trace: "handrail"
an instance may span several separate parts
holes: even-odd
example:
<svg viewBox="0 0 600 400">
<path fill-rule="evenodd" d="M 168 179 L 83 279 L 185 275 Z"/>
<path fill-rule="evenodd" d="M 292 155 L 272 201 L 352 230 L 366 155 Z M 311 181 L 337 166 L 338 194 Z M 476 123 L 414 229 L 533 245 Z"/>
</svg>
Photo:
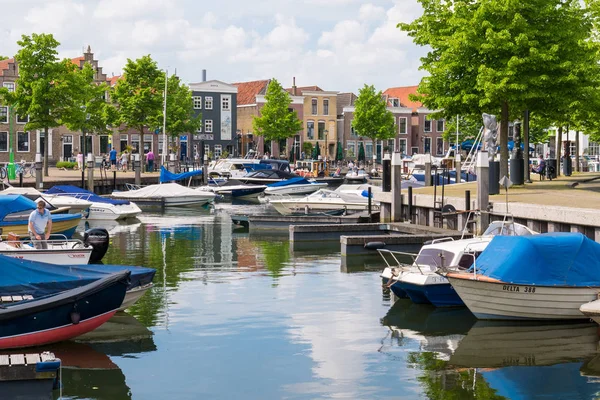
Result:
<svg viewBox="0 0 600 400">
<path fill-rule="evenodd" d="M 450 241 L 454 241 L 454 238 L 452 237 L 443 237 L 445 238 L 440 238 L 431 240 L 430 244 L 434 244 L 444 242 Z"/>
</svg>

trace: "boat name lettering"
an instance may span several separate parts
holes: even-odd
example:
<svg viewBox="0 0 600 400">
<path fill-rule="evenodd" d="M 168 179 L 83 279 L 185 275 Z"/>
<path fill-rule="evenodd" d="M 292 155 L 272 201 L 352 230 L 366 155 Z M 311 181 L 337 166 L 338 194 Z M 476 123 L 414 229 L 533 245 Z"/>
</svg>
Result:
<svg viewBox="0 0 600 400">
<path fill-rule="evenodd" d="M 527 286 L 523 287 L 522 291 L 520 286 L 510 285 L 503 285 L 503 289 L 504 291 L 517 292 L 531 293 L 535 293 L 535 287 Z"/>
</svg>

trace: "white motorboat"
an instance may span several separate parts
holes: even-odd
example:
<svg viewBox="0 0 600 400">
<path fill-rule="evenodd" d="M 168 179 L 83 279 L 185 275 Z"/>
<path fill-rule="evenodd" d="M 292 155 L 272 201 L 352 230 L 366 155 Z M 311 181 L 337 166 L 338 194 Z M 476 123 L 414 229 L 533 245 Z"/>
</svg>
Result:
<svg viewBox="0 0 600 400">
<path fill-rule="evenodd" d="M 298 198 L 286 197 L 270 199 L 269 203 L 282 215 L 288 215 L 302 212 L 302 213 L 318 211 L 338 210 L 342 209 L 350 211 L 366 211 L 368 207 L 368 198 L 352 194 L 341 193 L 327 189 L 321 189 L 307 196 Z M 374 201 L 372 205 L 372 210 L 378 210 L 379 206 Z"/>
<path fill-rule="evenodd" d="M 123 191 L 116 191 L 112 193 L 111 197 L 115 199 L 122 199 L 131 201 L 135 200 L 136 204 L 143 205 L 158 205 L 166 207 L 181 206 L 202 205 L 213 202 L 216 195 L 210 192 L 196 190 L 174 183 L 164 183 L 160 184 L 155 184 L 131 190 Z"/>
<path fill-rule="evenodd" d="M 73 239 L 53 239 L 45 241 L 46 249 L 36 248 L 35 243 L 30 240 L 25 241 L 17 240 L 6 240 L 0 242 L 0 255 L 26 260 L 56 264 L 73 264 L 77 265 L 84 264 L 88 264 L 93 250 L 93 246 L 85 245 L 81 240 Z"/>
<path fill-rule="evenodd" d="M 600 324 L 600 300 L 596 300 L 591 302 L 584 304 L 580 307 L 580 310 L 583 314 L 592 319 L 597 323 Z"/>
<path fill-rule="evenodd" d="M 479 319 L 499 319 L 574 320 L 588 318 L 580 309 L 582 305 L 597 300 L 600 293 L 600 245 L 579 233 L 551 233 L 529 236 L 495 236 L 476 261 L 470 271 L 446 273 L 447 278 L 471 312 Z"/>
<path fill-rule="evenodd" d="M 87 214 L 89 208 L 92 204 L 92 202 L 87 200 L 66 196 L 61 196 L 54 194 L 47 194 L 30 187 L 9 187 L 0 192 L 0 194 L 18 194 L 23 195 L 37 202 L 40 199 L 53 206 L 59 208 L 68 208 L 69 213 L 75 214 L 79 213 L 83 215 Z"/>
<path fill-rule="evenodd" d="M 365 168 L 360 168 L 354 167 L 353 169 L 347 172 L 344 178 L 346 182 L 350 183 L 354 183 L 358 182 L 363 183 L 367 181 L 370 177 L 370 175 L 363 169 Z"/>
<path fill-rule="evenodd" d="M 263 185 L 245 184 L 240 181 L 233 179 L 231 179 L 221 184 L 197 187 L 195 190 L 214 193 L 218 195 L 235 197 L 236 198 L 242 197 L 246 198 L 251 197 L 255 197 L 262 193 L 267 186 Z"/>
<path fill-rule="evenodd" d="M 92 205 L 89 208 L 89 213 L 86 218 L 92 220 L 119 220 L 136 217 L 143 211 L 132 201 L 112 199 L 99 196 L 92 192 L 70 185 L 58 185 L 49 189 L 46 193 L 53 194 L 91 201 Z"/>
<path fill-rule="evenodd" d="M 378 250 L 381 256 L 388 265 L 380 275 L 397 297 L 409 297 L 416 304 L 426 304 L 430 303 L 438 307 L 464 306 L 463 300 L 461 299 L 445 277 L 439 274 L 439 269 L 467 270 L 485 249 L 496 235 L 519 235 L 524 236 L 538 234 L 525 226 L 511 221 L 493 221 L 481 237 L 456 240 L 449 238 L 435 239 L 423 246 L 417 255 L 381 249 Z M 401 264 L 402 258 L 410 260 L 410 264 L 405 265 Z"/>
<path fill-rule="evenodd" d="M 270 184 L 269 183 L 263 192 L 268 195 L 283 195 L 281 194 L 291 195 L 308 194 L 313 193 L 320 189 L 327 187 L 327 183 L 320 183 L 313 180 L 308 180 L 303 177 L 293 177 L 295 178 L 290 178 L 283 181 Z"/>
</svg>

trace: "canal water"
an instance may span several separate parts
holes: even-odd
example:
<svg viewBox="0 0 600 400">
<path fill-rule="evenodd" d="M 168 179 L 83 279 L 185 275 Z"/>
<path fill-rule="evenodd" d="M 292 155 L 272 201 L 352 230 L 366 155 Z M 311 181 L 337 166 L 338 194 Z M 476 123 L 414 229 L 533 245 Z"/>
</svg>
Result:
<svg viewBox="0 0 600 400">
<path fill-rule="evenodd" d="M 174 209 L 163 213 L 143 213 L 137 221 L 128 223 L 97 222 L 92 226 L 104 226 L 110 231 L 112 242 L 104 263 L 148 266 L 156 269 L 155 286 L 134 307 L 80 340 L 46 347 L 63 360 L 63 399 L 307 399 L 330 398 L 363 399 L 594 399 L 600 391 L 600 368 L 598 326 L 591 323 L 561 324 L 527 324 L 478 322 L 466 309 L 439 309 L 411 304 L 409 300 L 395 300 L 382 289 L 379 273 L 384 265 L 378 259 L 360 260 L 350 266 L 341 267 L 339 246 L 320 243 L 297 252 L 291 247 L 286 233 L 253 234 L 233 228 L 230 213 L 270 213 L 268 206 L 218 203 L 213 209 Z"/>
</svg>

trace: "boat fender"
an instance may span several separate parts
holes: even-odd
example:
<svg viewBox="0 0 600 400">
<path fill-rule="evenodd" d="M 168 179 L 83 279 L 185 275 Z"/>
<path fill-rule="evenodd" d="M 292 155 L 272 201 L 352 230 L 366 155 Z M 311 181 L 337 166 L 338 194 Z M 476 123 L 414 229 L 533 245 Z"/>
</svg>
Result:
<svg viewBox="0 0 600 400">
<path fill-rule="evenodd" d="M 72 311 L 70 315 L 71 321 L 74 325 L 77 325 L 80 321 L 80 316 L 79 312 L 75 311 Z"/>
<path fill-rule="evenodd" d="M 92 264 L 99 263 L 106 253 L 108 249 L 110 239 L 109 234 L 107 230 L 103 228 L 93 228 L 85 231 L 83 238 L 83 241 L 86 246 L 92 246 L 93 249 L 91 254 L 89 263 Z"/>
<path fill-rule="evenodd" d="M 432 244 L 433 241 L 432 240 L 428 240 L 424 242 L 423 245 L 427 245 Z"/>
<path fill-rule="evenodd" d="M 365 242 L 364 248 L 368 250 L 375 250 L 384 248 L 387 245 L 383 242 L 367 242 L 366 244 Z"/>
</svg>

